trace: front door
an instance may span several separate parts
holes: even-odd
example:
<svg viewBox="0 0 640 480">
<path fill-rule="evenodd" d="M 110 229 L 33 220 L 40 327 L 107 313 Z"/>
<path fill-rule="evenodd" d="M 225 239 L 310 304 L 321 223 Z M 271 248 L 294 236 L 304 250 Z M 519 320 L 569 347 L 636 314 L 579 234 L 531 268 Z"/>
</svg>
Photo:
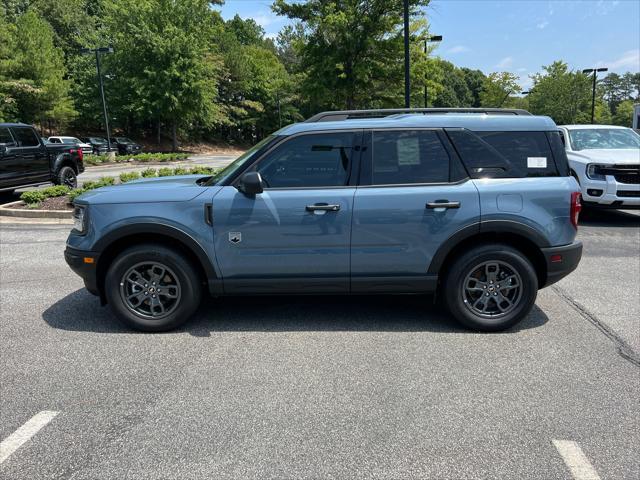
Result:
<svg viewBox="0 0 640 480">
<path fill-rule="evenodd" d="M 362 180 L 355 197 L 352 236 L 352 254 L 351 263 L 353 292 L 391 291 L 416 292 L 431 290 L 436 280 L 426 272 L 438 248 L 450 237 L 464 227 L 478 223 L 480 219 L 479 193 L 471 181 L 465 181 L 466 175 L 442 133 L 435 130 L 416 130 L 412 131 L 388 130 L 369 133 L 367 156 L 363 159 Z"/>
<path fill-rule="evenodd" d="M 350 186 L 355 144 L 359 139 L 361 132 L 331 132 L 299 135 L 281 142 L 249 169 L 260 173 L 264 184 L 264 192 L 251 197 L 241 192 L 234 186 L 224 186 L 213 199 L 213 216 L 215 255 L 222 274 L 225 293 L 254 293 L 281 292 L 310 293 L 329 292 L 344 293 L 349 291 L 351 224 L 355 186 Z"/>
<path fill-rule="evenodd" d="M 33 129 L 29 127 L 12 127 L 13 134 L 18 143 L 18 148 L 14 149 L 17 156 L 20 168 L 23 173 L 23 180 L 26 182 L 42 182 L 50 180 L 50 169 L 48 153 Z"/>
</svg>

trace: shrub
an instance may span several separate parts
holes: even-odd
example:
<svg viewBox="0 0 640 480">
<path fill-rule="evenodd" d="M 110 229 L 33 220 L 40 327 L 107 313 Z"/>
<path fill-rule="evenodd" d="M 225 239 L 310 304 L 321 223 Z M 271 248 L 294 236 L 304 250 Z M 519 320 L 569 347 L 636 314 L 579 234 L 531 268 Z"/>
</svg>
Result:
<svg viewBox="0 0 640 480">
<path fill-rule="evenodd" d="M 57 197 L 65 195 L 70 192 L 71 189 L 67 186 L 63 185 L 56 185 L 54 186 L 48 187 L 39 191 L 44 195 L 44 198 Z"/>
<path fill-rule="evenodd" d="M 86 154 L 83 158 L 85 165 L 90 165 L 88 166 L 97 165 L 103 163 L 103 162 L 105 158 L 100 156 L 101 155 Z"/>
<path fill-rule="evenodd" d="M 42 190 L 36 190 L 32 191 L 27 191 L 21 194 L 20 198 L 25 204 L 30 205 L 38 204 L 42 202 L 46 198 Z"/>
<path fill-rule="evenodd" d="M 163 177 L 172 176 L 173 174 L 173 169 L 167 167 L 163 167 L 157 170 L 159 171 L 157 172 L 159 177 Z"/>
<path fill-rule="evenodd" d="M 71 191 L 68 195 L 68 199 L 69 203 L 71 203 L 79 196 L 86 192 L 85 188 L 76 188 Z"/>
<path fill-rule="evenodd" d="M 205 166 L 195 166 L 197 167 L 193 167 L 190 171 L 191 174 L 204 175 L 211 175 L 217 170 L 213 168 Z"/>
<path fill-rule="evenodd" d="M 189 174 L 189 170 L 183 167 L 178 167 L 174 169 L 173 174 L 176 175 L 185 175 Z"/>
<path fill-rule="evenodd" d="M 153 177 L 157 176 L 157 170 L 152 168 L 148 168 L 141 172 L 141 176 L 145 178 Z"/>
<path fill-rule="evenodd" d="M 119 175 L 119 178 L 121 183 L 126 183 L 140 178 L 140 174 L 141 173 L 133 171 L 135 172 L 124 172 Z"/>
</svg>

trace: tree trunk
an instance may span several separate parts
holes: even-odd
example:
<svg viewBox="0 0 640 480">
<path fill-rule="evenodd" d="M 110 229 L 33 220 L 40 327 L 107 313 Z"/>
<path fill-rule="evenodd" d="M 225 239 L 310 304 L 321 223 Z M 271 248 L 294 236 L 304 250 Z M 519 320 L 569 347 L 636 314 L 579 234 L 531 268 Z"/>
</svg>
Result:
<svg viewBox="0 0 640 480">
<path fill-rule="evenodd" d="M 156 142 L 159 147 L 161 143 L 161 122 L 159 118 L 157 121 L 157 133 Z"/>
<path fill-rule="evenodd" d="M 177 151 L 177 121 L 174 117 L 172 124 L 172 150 L 173 152 Z"/>
</svg>

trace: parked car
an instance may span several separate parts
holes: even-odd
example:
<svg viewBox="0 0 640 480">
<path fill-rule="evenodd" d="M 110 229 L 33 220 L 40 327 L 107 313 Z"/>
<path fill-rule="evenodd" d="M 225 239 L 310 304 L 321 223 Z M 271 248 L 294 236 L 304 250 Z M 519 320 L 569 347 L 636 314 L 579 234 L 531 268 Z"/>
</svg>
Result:
<svg viewBox="0 0 640 480">
<path fill-rule="evenodd" d="M 74 145 L 45 143 L 32 126 L 19 123 L 0 123 L 0 190 L 11 191 L 17 188 L 48 183 L 62 184 L 72 187 L 77 187 L 77 175 L 84 171 L 83 156 L 82 149 Z"/>
<path fill-rule="evenodd" d="M 86 143 L 75 137 L 63 136 L 52 136 L 48 138 L 48 142 L 52 144 L 57 144 L 74 145 L 82 149 L 84 154 L 89 154 L 93 153 L 93 148 L 90 144 Z"/>
<path fill-rule="evenodd" d="M 117 148 L 118 154 L 123 155 L 131 155 L 141 153 L 143 148 L 142 145 L 138 144 L 134 142 L 130 139 L 126 137 L 114 137 L 113 140 Z"/>
<path fill-rule="evenodd" d="M 116 151 L 117 153 L 117 148 L 113 139 L 111 143 L 111 147 L 109 150 L 109 145 L 106 139 L 101 137 L 87 137 L 83 139 L 85 143 L 89 144 L 92 148 L 92 153 L 97 155 L 106 153 L 109 151 Z"/>
<path fill-rule="evenodd" d="M 572 174 L 579 182 L 585 206 L 627 209 L 640 209 L 640 136 L 630 128 L 606 125 L 566 125 L 559 127 L 563 137 Z"/>
<path fill-rule="evenodd" d="M 523 319 L 533 307 L 538 289 L 554 283 L 576 268 L 583 248 L 576 238 L 580 199 L 579 186 L 569 171 L 558 128 L 550 118 L 527 115 L 454 114 L 450 113 L 336 121 L 315 121 L 291 125 L 264 139 L 214 176 L 195 175 L 144 180 L 91 191 L 75 199 L 74 226 L 67 240 L 66 261 L 83 279 L 87 289 L 109 304 L 118 317 L 132 327 L 150 332 L 176 328 L 194 313 L 205 290 L 213 295 L 292 294 L 435 293 L 462 324 L 477 330 L 494 331 L 511 327 Z"/>
</svg>

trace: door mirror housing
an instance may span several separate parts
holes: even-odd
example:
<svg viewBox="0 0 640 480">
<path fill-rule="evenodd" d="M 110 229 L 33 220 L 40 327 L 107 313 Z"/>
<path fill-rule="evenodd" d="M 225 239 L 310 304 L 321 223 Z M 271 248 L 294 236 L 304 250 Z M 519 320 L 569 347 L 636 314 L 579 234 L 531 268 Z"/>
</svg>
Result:
<svg viewBox="0 0 640 480">
<path fill-rule="evenodd" d="M 243 174 L 237 187 L 239 191 L 243 193 L 248 196 L 254 196 L 263 192 L 263 184 L 261 176 L 258 172 L 248 172 Z"/>
</svg>

